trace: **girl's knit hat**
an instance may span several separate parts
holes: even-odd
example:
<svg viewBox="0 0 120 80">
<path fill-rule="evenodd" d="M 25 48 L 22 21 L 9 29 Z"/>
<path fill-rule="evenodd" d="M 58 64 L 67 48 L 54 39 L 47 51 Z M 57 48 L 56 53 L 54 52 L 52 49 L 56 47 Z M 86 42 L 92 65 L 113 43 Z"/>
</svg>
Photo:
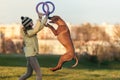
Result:
<svg viewBox="0 0 120 80">
<path fill-rule="evenodd" d="M 25 17 L 21 16 L 22 24 L 24 27 L 28 27 L 32 21 L 32 19 L 28 17 Z"/>
</svg>

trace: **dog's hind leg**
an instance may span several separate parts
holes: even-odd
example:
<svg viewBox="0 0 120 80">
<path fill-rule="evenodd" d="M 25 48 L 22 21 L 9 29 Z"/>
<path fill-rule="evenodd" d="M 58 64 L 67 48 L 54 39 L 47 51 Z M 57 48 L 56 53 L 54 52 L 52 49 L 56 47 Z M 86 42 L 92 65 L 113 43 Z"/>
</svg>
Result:
<svg viewBox="0 0 120 80">
<path fill-rule="evenodd" d="M 58 63 L 56 67 L 50 69 L 51 71 L 55 71 L 61 69 L 63 64 L 68 61 L 69 61 L 73 59 L 73 55 L 70 55 L 66 53 L 67 54 L 62 55 L 60 58 Z"/>
</svg>

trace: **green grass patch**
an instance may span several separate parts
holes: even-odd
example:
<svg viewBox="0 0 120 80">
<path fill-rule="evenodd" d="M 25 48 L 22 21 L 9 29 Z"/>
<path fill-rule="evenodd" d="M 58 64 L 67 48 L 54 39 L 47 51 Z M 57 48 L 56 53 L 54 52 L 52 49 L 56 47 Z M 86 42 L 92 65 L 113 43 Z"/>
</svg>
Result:
<svg viewBox="0 0 120 80">
<path fill-rule="evenodd" d="M 99 65 L 95 62 L 92 62 L 88 60 L 83 60 L 79 61 L 79 63 L 77 67 L 73 68 L 70 67 L 74 64 L 74 61 L 72 61 L 65 63 L 62 69 L 58 71 L 54 72 L 52 72 L 48 69 L 51 67 L 57 66 L 56 65 L 59 59 L 59 56 L 51 55 L 40 55 L 38 56 L 37 56 L 39 63 L 40 64 L 43 77 L 43 80 L 120 80 L 120 62 L 115 61 L 111 62 L 106 62 L 103 64 Z M 9 55 L 0 55 L 0 80 L 18 80 L 18 79 L 21 75 L 25 73 L 26 69 L 26 57 L 25 59 L 24 55 L 18 55 L 13 54 Z M 27 80 L 35 80 L 35 73 L 32 74 L 34 75 Z"/>
</svg>

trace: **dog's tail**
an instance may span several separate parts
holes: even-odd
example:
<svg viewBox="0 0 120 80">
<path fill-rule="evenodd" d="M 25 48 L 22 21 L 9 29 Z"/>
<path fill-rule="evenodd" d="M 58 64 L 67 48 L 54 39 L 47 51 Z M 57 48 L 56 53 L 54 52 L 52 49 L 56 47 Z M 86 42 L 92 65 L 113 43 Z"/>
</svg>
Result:
<svg viewBox="0 0 120 80">
<path fill-rule="evenodd" d="M 76 55 L 74 58 L 76 61 L 76 63 L 71 67 L 76 67 L 78 64 L 78 59 Z"/>
</svg>

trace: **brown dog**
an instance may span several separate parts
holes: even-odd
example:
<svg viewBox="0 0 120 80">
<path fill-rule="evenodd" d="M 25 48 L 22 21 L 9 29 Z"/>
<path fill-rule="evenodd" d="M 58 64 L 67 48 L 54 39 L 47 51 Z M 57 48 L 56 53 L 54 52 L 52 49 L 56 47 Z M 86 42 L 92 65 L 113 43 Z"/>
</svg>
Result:
<svg viewBox="0 0 120 80">
<path fill-rule="evenodd" d="M 50 21 L 50 23 L 54 23 L 58 25 L 58 27 L 56 31 L 52 26 L 53 25 L 47 24 L 46 26 L 50 28 L 59 41 L 66 49 L 66 53 L 60 57 L 59 61 L 56 67 L 50 69 L 50 70 L 55 71 L 61 69 L 64 62 L 71 61 L 69 60 L 75 59 L 76 61 L 76 63 L 71 67 L 73 67 L 77 66 L 78 62 L 78 58 L 76 57 L 75 52 L 74 46 L 70 35 L 70 32 L 65 22 L 58 16 L 52 16 L 54 17 L 49 17 Z"/>
</svg>

